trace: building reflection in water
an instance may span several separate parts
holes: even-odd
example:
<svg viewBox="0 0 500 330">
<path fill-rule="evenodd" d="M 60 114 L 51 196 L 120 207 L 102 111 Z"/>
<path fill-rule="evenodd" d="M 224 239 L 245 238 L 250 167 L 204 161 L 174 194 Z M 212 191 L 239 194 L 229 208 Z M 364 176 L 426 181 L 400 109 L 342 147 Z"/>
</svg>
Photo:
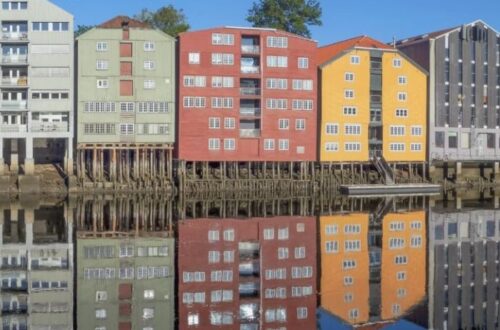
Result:
<svg viewBox="0 0 500 330">
<path fill-rule="evenodd" d="M 316 223 L 315 217 L 287 216 L 264 218 L 204 218 L 181 221 L 179 225 L 179 291 L 178 296 L 180 329 L 198 328 L 207 329 L 222 325 L 232 329 L 252 330 L 261 329 L 312 329 L 316 327 Z"/>
<path fill-rule="evenodd" d="M 337 212 L 319 218 L 321 267 L 320 282 L 320 320 L 330 318 L 332 323 L 339 327 L 348 328 L 348 325 L 366 328 L 385 323 L 394 323 L 426 299 L 426 213 L 423 202 L 414 204 L 409 209 L 408 202 L 389 199 L 380 201 L 378 205 L 365 205 L 366 211 L 358 210 Z"/>
<path fill-rule="evenodd" d="M 78 201 L 76 209 L 78 224 L 76 235 L 77 239 L 76 259 L 77 269 L 77 329 L 118 329 L 122 330 L 143 329 L 173 329 L 175 318 L 174 310 L 175 300 L 174 290 L 175 278 L 174 260 L 175 256 L 175 240 L 172 229 L 171 201 L 144 196 L 138 197 L 133 196 L 120 198 L 98 198 Z"/>
<path fill-rule="evenodd" d="M 25 200 L 14 202 L 5 202 L 0 205 L 0 239 L 0 301 L 1 311 L 0 318 L 3 329 L 73 329 L 73 243 L 72 239 L 73 215 L 63 203 L 54 202 L 49 205 L 41 204 L 40 201 Z"/>
</svg>

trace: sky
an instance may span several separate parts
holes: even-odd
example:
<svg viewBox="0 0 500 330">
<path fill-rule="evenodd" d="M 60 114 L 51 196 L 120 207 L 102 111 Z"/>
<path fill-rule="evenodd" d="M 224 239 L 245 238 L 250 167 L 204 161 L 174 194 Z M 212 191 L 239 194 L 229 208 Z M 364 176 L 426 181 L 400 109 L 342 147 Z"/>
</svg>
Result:
<svg viewBox="0 0 500 330">
<path fill-rule="evenodd" d="M 384 42 L 391 42 L 393 38 L 400 39 L 460 25 L 481 19 L 500 32 L 500 0 L 338 0 L 319 0 L 323 10 L 322 20 L 324 25 L 317 27 L 311 27 L 312 38 L 318 41 L 319 45 L 323 45 L 361 35 L 368 35 Z M 228 25 L 233 26 L 249 26 L 245 19 L 248 11 L 254 0 L 68 0 L 50 0 L 73 14 L 77 25 L 94 25 L 105 21 L 117 15 L 127 15 L 132 16 L 143 8 L 154 10 L 171 3 L 174 7 L 183 9 L 192 30 Z"/>
</svg>

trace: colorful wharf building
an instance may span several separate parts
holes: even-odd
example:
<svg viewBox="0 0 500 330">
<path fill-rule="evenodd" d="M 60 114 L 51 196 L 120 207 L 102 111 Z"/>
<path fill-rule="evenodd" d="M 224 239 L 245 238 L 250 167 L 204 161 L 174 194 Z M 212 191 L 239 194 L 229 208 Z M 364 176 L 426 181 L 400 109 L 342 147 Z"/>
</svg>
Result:
<svg viewBox="0 0 500 330">
<path fill-rule="evenodd" d="M 290 166 L 291 162 L 314 162 L 316 158 L 317 94 L 315 52 L 317 46 L 315 41 L 275 29 L 222 27 L 198 31 L 181 33 L 179 37 L 178 65 L 179 73 L 177 158 L 181 161 L 181 174 L 187 162 L 194 172 L 197 165 L 208 168 L 211 162 L 219 164 L 223 171 L 232 166 L 237 166 L 237 162 L 258 163 L 252 170 L 259 166 L 265 169 L 266 165 L 273 166 L 281 162 Z"/>
<path fill-rule="evenodd" d="M 331 168 L 331 163 L 353 163 L 368 164 L 379 161 L 384 165 L 390 164 L 396 169 L 395 163 L 409 169 L 409 173 L 425 174 L 426 146 L 426 134 L 427 74 L 422 68 L 396 49 L 366 36 L 361 36 L 318 48 L 316 59 L 319 67 L 321 97 L 320 101 L 319 160 Z M 391 172 L 389 166 L 384 166 L 388 171 L 391 177 Z"/>
<path fill-rule="evenodd" d="M 477 169 L 479 163 L 493 165 L 495 174 L 499 174 L 498 161 L 500 151 L 500 34 L 481 20 L 469 24 L 405 39 L 397 42 L 397 47 L 427 70 L 429 71 L 429 148 L 428 159 L 431 165 L 451 167 L 450 176 L 454 169 L 458 178 L 462 173 L 462 165 L 473 163 Z"/>
<path fill-rule="evenodd" d="M 78 66 L 78 87 L 77 170 L 80 183 L 91 182 L 100 182 L 109 183 L 111 187 L 132 187 L 157 186 L 164 187 L 170 182 L 172 171 L 172 154 L 175 130 L 175 39 L 158 30 L 153 29 L 144 23 L 126 17 L 118 16 L 77 37 Z"/>
</svg>

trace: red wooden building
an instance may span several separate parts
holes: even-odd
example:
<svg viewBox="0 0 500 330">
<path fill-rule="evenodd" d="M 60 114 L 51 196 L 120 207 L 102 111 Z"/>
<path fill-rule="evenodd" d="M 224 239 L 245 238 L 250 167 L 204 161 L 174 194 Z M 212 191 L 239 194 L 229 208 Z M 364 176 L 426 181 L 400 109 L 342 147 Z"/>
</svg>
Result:
<svg viewBox="0 0 500 330">
<path fill-rule="evenodd" d="M 300 330 L 316 328 L 316 221 L 314 217 L 288 217 L 282 216 L 271 218 L 232 219 L 199 219 L 183 221 L 179 225 L 178 273 L 179 279 L 179 329 L 213 329 L 216 325 L 231 329 L 287 328 Z"/>
<path fill-rule="evenodd" d="M 314 56 L 317 45 L 315 41 L 275 29 L 255 28 L 222 27 L 198 31 L 180 33 L 178 59 L 179 63 L 177 159 L 188 161 L 316 161 L 317 121 L 317 72 Z"/>
</svg>

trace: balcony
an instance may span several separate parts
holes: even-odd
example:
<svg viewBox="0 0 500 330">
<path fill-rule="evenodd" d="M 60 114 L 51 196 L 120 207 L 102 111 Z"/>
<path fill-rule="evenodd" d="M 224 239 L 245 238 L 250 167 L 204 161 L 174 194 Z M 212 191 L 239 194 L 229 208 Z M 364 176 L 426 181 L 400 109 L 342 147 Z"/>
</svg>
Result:
<svg viewBox="0 0 500 330">
<path fill-rule="evenodd" d="M 260 88 L 250 87 L 241 87 L 240 90 L 240 95 L 243 96 L 260 96 L 261 94 L 261 90 Z"/>
<path fill-rule="evenodd" d="M 2 86 L 15 87 L 27 87 L 28 85 L 28 79 L 25 75 L 24 77 L 11 77 L 13 78 L 6 77 L 2 78 L 0 83 L 1 83 Z"/>
<path fill-rule="evenodd" d="M 256 138 L 260 137 L 260 129 L 240 129 L 240 138 Z"/>
<path fill-rule="evenodd" d="M 22 133 L 27 132 L 27 125 L 9 124 L 0 124 L 0 132 L 3 133 Z"/>
<path fill-rule="evenodd" d="M 258 54 L 260 53 L 260 49 L 259 45 L 242 45 L 241 48 L 241 52 L 247 54 Z"/>
<path fill-rule="evenodd" d="M 0 108 L 3 110 L 26 110 L 27 108 L 27 101 L 25 100 L 21 100 L 23 101 L 1 101 L 0 104 Z"/>
<path fill-rule="evenodd" d="M 259 74 L 260 72 L 260 66 L 241 66 L 241 73 L 244 74 Z"/>
<path fill-rule="evenodd" d="M 11 41 L 27 41 L 28 39 L 28 33 L 26 32 L 3 32 L 2 35 L 2 40 Z"/>
<path fill-rule="evenodd" d="M 31 126 L 31 131 L 34 132 L 68 132 L 68 130 L 69 126 L 67 122 L 33 122 Z"/>
<path fill-rule="evenodd" d="M 261 112 L 261 109 L 259 108 L 240 108 L 240 116 L 252 116 L 250 117 L 260 116 Z"/>
<path fill-rule="evenodd" d="M 239 265 L 239 272 L 240 276 L 258 276 L 260 272 L 260 266 L 258 262 L 249 261 L 247 262 L 241 262 Z"/>
<path fill-rule="evenodd" d="M 8 64 L 27 64 L 28 62 L 28 56 L 26 55 L 12 55 L 6 54 L 8 55 L 3 54 L 2 57 L 1 63 L 5 65 Z"/>
</svg>

